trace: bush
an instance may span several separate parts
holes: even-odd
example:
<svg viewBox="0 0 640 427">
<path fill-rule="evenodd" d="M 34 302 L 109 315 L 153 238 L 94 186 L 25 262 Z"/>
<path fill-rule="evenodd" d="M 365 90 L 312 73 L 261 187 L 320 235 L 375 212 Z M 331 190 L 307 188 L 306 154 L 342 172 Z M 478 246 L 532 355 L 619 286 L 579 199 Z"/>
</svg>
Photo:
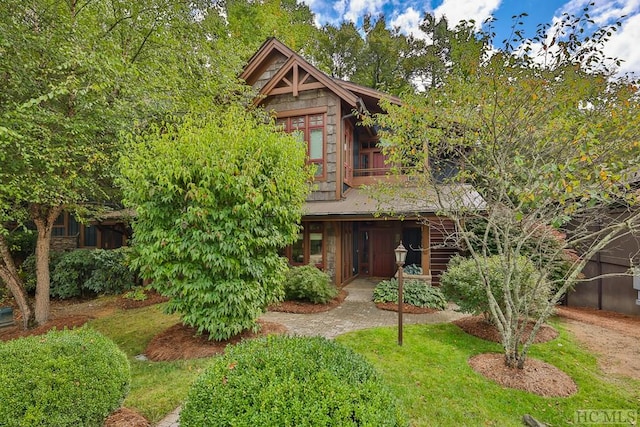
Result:
<svg viewBox="0 0 640 427">
<path fill-rule="evenodd" d="M 423 273 L 422 267 L 418 265 L 414 264 L 411 264 L 404 267 L 404 273 L 408 275 L 422 275 Z"/>
<path fill-rule="evenodd" d="M 318 337 L 314 338 L 272 336 L 263 339 L 246 341 L 234 347 L 229 347 L 224 356 L 217 358 L 192 387 L 180 415 L 181 427 L 202 426 L 389 426 L 406 425 L 399 407 L 375 370 L 364 358 L 338 343 Z"/>
<path fill-rule="evenodd" d="M 332 284 L 329 276 L 311 264 L 306 266 L 292 267 L 287 273 L 284 286 L 285 299 L 290 300 L 308 301 L 317 304 L 325 304 L 337 296 L 338 292 L 337 288 Z"/>
<path fill-rule="evenodd" d="M 130 367 L 126 355 L 110 340 L 97 332 L 87 328 L 68 331 L 52 331 L 45 335 L 18 339 L 0 345 L 0 425 L 9 427 L 16 426 L 101 426 L 108 415 L 120 406 L 128 391 L 130 379 Z"/>
<path fill-rule="evenodd" d="M 526 303 L 530 308 L 519 312 L 536 313 L 545 306 L 550 296 L 550 287 L 548 283 L 538 283 L 539 275 L 532 262 L 525 257 L 520 257 L 517 261 L 514 275 L 511 279 L 511 289 L 506 289 L 505 284 L 504 268 L 501 256 L 495 255 L 482 260 L 481 267 L 489 279 L 491 288 L 500 308 L 505 310 L 504 299 L 505 291 L 509 291 L 513 294 L 518 286 L 517 296 L 522 307 Z M 446 297 L 457 304 L 461 311 L 476 314 L 483 314 L 488 318 L 489 306 L 487 291 L 479 272 L 477 264 L 474 260 L 457 256 L 452 258 L 445 273 L 440 278 L 441 287 Z"/>
<path fill-rule="evenodd" d="M 410 279 L 404 281 L 403 288 L 403 299 L 404 303 L 420 307 L 426 307 L 439 310 L 444 310 L 447 306 L 447 301 L 440 289 L 432 286 L 422 281 Z M 398 303 L 398 282 L 396 278 L 379 282 L 376 286 L 373 293 L 373 298 L 374 302 L 379 303 L 391 302 Z"/>
<path fill-rule="evenodd" d="M 129 248 L 125 247 L 111 250 L 97 249 L 79 249 L 67 252 L 51 252 L 49 267 L 51 274 L 50 293 L 53 298 L 65 299 L 87 295 L 104 294 L 118 294 L 130 289 L 135 285 L 135 275 L 127 265 L 127 255 Z M 20 267 L 27 291 L 34 291 L 36 284 L 35 261 L 35 255 L 30 255 Z"/>
</svg>

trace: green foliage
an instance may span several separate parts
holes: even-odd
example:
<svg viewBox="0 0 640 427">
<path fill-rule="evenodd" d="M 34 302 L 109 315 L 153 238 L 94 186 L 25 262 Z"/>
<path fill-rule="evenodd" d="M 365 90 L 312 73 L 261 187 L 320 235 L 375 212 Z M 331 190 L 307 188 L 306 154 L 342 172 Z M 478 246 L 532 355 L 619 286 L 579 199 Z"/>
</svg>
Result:
<svg viewBox="0 0 640 427">
<path fill-rule="evenodd" d="M 540 274 L 531 261 L 524 257 L 519 258 L 512 271 L 507 268 L 505 261 L 501 256 L 495 255 L 482 260 L 479 265 L 474 259 L 457 256 L 450 261 L 447 269 L 440 279 L 442 289 L 447 298 L 457 304 L 463 312 L 488 315 L 490 311 L 487 288 L 489 288 L 500 308 L 506 310 L 506 297 L 513 299 L 519 313 L 527 313 L 532 316 L 536 316 L 545 309 L 552 292 L 548 283 L 540 282 Z M 506 272 L 511 274 L 510 278 L 505 277 Z M 487 277 L 488 283 L 484 282 L 483 277 Z"/>
<path fill-rule="evenodd" d="M 130 369 L 127 357 L 113 342 L 99 333 L 87 328 L 68 331 L 52 331 L 45 335 L 18 339 L 0 345 L 0 423 L 4 426 L 101 426 L 108 415 L 120 406 L 128 391 L 130 379 Z"/>
<path fill-rule="evenodd" d="M 404 267 L 404 273 L 408 275 L 422 275 L 423 273 L 422 267 L 416 264 L 411 264 Z"/>
<path fill-rule="evenodd" d="M 331 282 L 330 276 L 312 265 L 301 266 L 291 267 L 286 275 L 284 286 L 285 300 L 291 300 L 308 301 L 317 304 L 326 304 L 338 294 L 338 290 Z"/>
<path fill-rule="evenodd" d="M 228 425 L 245 426 L 300 426 L 304 425 L 345 426 L 392 426 L 407 425 L 395 401 L 368 361 L 340 344 L 319 337 L 313 338 L 273 336 L 264 339 L 247 341 L 228 349 L 224 356 L 217 358 L 193 386 L 180 415 L 180 426 Z"/>
<path fill-rule="evenodd" d="M 403 287 L 403 300 L 405 303 L 419 307 L 427 307 L 439 310 L 444 310 L 447 306 L 447 301 L 440 289 L 432 286 L 422 281 L 409 279 L 411 280 L 404 280 Z M 375 303 L 391 302 L 398 303 L 398 282 L 396 278 L 382 281 L 376 285 L 373 294 L 373 299 Z"/>
<path fill-rule="evenodd" d="M 18 230 L 10 233 L 7 237 L 7 242 L 12 255 L 14 259 L 23 260 L 35 252 L 35 250 L 37 235 L 33 230 Z"/>
<path fill-rule="evenodd" d="M 65 299 L 87 295 L 106 294 L 119 294 L 135 285 L 135 276 L 128 266 L 127 261 L 129 248 L 124 247 L 110 250 L 98 249 L 80 249 L 67 252 L 52 252 L 49 263 L 51 274 L 51 282 L 50 293 L 53 298 Z M 25 261 L 21 267 L 21 271 L 27 290 L 31 291 L 35 290 L 36 281 L 35 256 L 31 255 Z"/>
<path fill-rule="evenodd" d="M 298 226 L 307 192 L 310 172 L 305 165 L 305 147 L 290 136 L 278 131 L 273 123 L 267 123 L 242 108 L 233 107 L 213 112 L 207 118 L 186 120 L 181 126 L 159 129 L 131 139 L 127 155 L 121 159 L 122 184 L 126 204 L 136 210 L 137 216 L 133 224 L 135 255 L 132 262 L 160 293 L 171 298 L 167 309 L 181 314 L 183 322 L 209 334 L 212 339 L 223 340 L 248 329 L 256 329 L 257 319 L 267 306 L 282 297 L 282 284 L 287 266 L 285 260 L 278 255 L 278 250 L 293 242 L 298 235 Z"/>
</svg>

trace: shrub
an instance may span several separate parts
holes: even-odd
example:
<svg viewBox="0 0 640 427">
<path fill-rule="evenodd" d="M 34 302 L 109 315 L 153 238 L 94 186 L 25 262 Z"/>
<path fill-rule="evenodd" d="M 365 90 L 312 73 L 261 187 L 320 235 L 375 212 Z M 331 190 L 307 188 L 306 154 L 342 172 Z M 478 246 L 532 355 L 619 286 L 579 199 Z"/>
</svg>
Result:
<svg viewBox="0 0 640 427">
<path fill-rule="evenodd" d="M 548 283 L 538 283 L 539 276 L 532 262 L 525 257 L 518 258 L 515 267 L 514 276 L 510 279 L 511 289 L 506 289 L 505 284 L 505 271 L 501 256 L 495 255 L 481 261 L 481 267 L 489 279 L 491 288 L 500 308 L 504 310 L 504 299 L 505 291 L 509 291 L 512 295 L 516 294 L 520 305 L 527 304 L 530 308 L 521 312 L 536 313 L 545 306 L 550 296 L 550 287 Z M 488 318 L 489 308 L 489 302 L 486 288 L 483 282 L 477 265 L 474 260 L 456 256 L 450 260 L 447 270 L 440 279 L 442 289 L 446 297 L 457 304 L 461 311 L 476 314 L 483 314 Z"/>
<path fill-rule="evenodd" d="M 18 339 L 0 345 L 0 425 L 9 427 L 16 426 L 101 426 L 105 418 L 121 404 L 128 391 L 130 379 L 130 367 L 126 355 L 110 340 L 97 332 L 87 328 L 74 330 L 52 331 L 45 335 Z"/>
<path fill-rule="evenodd" d="M 284 286 L 285 298 L 289 300 L 309 301 L 315 304 L 325 304 L 338 295 L 338 289 L 332 284 L 329 276 L 311 264 L 306 266 L 292 267 L 287 273 Z"/>
<path fill-rule="evenodd" d="M 423 273 L 422 267 L 418 265 L 414 264 L 411 264 L 404 267 L 404 273 L 408 275 L 422 275 Z"/>
<path fill-rule="evenodd" d="M 49 265 L 51 276 L 50 290 L 52 298 L 66 299 L 91 294 L 119 294 L 135 285 L 135 275 L 127 265 L 127 256 L 129 248 L 124 247 L 110 250 L 96 249 L 79 249 L 67 252 L 51 252 Z M 36 285 L 35 262 L 35 255 L 30 255 L 20 267 L 27 291 L 34 291 Z"/>
<path fill-rule="evenodd" d="M 351 350 L 335 342 L 318 337 L 313 338 L 272 336 L 263 339 L 246 341 L 234 347 L 229 347 L 224 356 L 217 358 L 192 387 L 180 415 L 180 425 L 184 427 L 195 426 L 335 426 L 391 426 L 406 425 L 400 410 L 391 394 L 369 362 Z"/>
<path fill-rule="evenodd" d="M 124 247 L 110 250 L 98 249 L 92 251 L 94 269 L 88 280 L 83 285 L 84 288 L 97 294 L 119 294 L 132 288 L 135 284 L 135 275 L 127 264 L 127 257 L 129 248 Z"/>
<path fill-rule="evenodd" d="M 441 310 L 447 308 L 447 301 L 440 289 L 432 286 L 420 280 L 405 280 L 403 286 L 403 300 L 405 303 L 419 307 L 425 307 Z M 374 302 L 379 303 L 389 302 L 398 303 L 398 283 L 397 279 L 391 279 L 380 282 L 375 288 L 373 295 Z"/>
</svg>

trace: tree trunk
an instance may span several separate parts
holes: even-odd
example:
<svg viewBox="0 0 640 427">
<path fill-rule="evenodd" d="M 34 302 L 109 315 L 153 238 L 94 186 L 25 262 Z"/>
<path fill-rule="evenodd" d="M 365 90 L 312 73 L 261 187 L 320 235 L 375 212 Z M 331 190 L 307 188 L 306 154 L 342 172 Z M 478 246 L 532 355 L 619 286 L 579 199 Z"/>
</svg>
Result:
<svg viewBox="0 0 640 427">
<path fill-rule="evenodd" d="M 9 248 L 4 236 L 0 235 L 0 278 L 4 281 L 15 300 L 21 312 L 22 316 L 23 329 L 26 329 L 34 325 L 34 315 L 33 310 L 30 304 L 23 284 L 19 276 L 12 257 L 10 253 Z"/>
<path fill-rule="evenodd" d="M 50 244 L 53 225 L 56 219 L 62 211 L 63 206 L 51 207 L 36 205 L 32 205 L 30 211 L 38 232 L 35 254 L 36 260 L 36 279 L 35 318 L 37 324 L 42 325 L 48 321 L 50 313 L 50 277 L 49 264 Z"/>
</svg>

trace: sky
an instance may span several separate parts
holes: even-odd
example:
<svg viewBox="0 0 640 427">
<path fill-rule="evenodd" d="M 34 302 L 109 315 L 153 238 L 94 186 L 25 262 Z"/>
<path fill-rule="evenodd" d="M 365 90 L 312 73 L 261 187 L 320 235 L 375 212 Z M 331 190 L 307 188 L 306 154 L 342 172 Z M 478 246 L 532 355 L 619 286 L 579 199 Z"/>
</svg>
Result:
<svg viewBox="0 0 640 427">
<path fill-rule="evenodd" d="M 640 0 L 389 0 L 342 0 L 336 1 L 314 0 L 303 0 L 315 14 L 317 23 L 321 25 L 328 23 L 336 24 L 344 20 L 348 20 L 358 23 L 364 15 L 368 13 L 374 16 L 384 14 L 388 23 L 399 28 L 404 33 L 420 36 L 418 26 L 425 12 L 434 13 L 437 17 L 445 15 L 452 27 L 461 20 L 473 20 L 479 25 L 492 15 L 497 19 L 494 24 L 498 43 L 510 35 L 512 23 L 512 16 L 525 12 L 529 15 L 524 20 L 526 37 L 534 36 L 537 24 L 554 22 L 564 13 L 577 14 L 592 1 L 596 4 L 590 8 L 590 15 L 597 25 L 611 24 L 625 16 L 621 21 L 622 25 L 617 32 L 613 34 L 604 49 L 608 56 L 619 58 L 624 61 L 620 68 L 619 73 L 633 72 L 640 77 L 640 7 Z"/>
</svg>

